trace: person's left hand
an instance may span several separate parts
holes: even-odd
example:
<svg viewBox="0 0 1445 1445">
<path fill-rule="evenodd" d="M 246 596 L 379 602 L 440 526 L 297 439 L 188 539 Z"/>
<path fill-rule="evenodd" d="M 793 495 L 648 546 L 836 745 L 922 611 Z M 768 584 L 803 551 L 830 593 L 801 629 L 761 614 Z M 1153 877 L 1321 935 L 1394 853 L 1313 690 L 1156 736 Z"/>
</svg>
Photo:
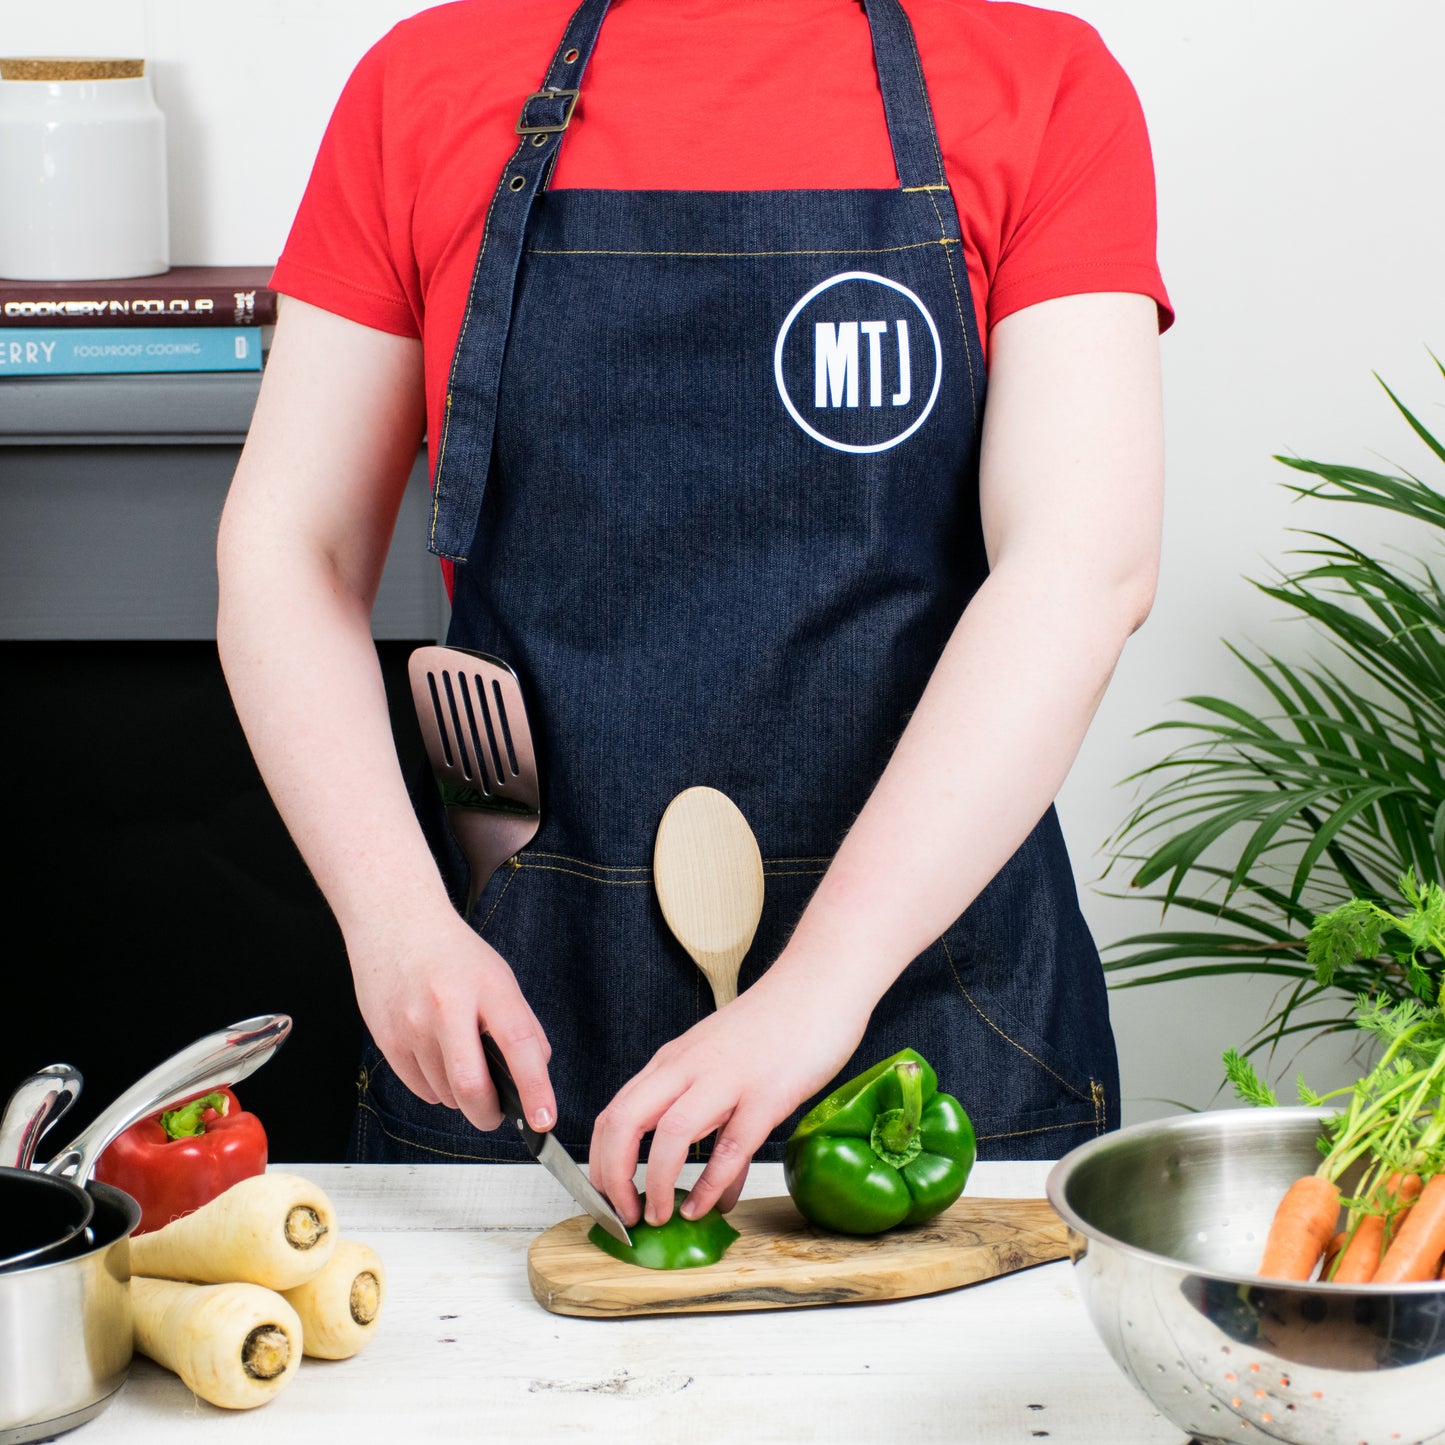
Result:
<svg viewBox="0 0 1445 1445">
<path fill-rule="evenodd" d="M 739 1198 L 753 1153 L 782 1118 L 835 1077 L 859 1044 L 868 1019 L 837 994 L 820 999 L 816 984 L 801 978 L 790 980 L 777 966 L 734 1001 L 663 1047 L 618 1093 L 595 1122 L 589 1157 L 590 1178 L 629 1227 L 644 1215 L 633 1181 L 643 1135 L 654 1132 L 646 1168 L 646 1222 L 660 1225 L 672 1215 L 675 1183 L 691 1144 L 718 1130 L 710 1159 L 680 1209 L 684 1217 L 697 1218 L 716 1204 L 729 1211 Z"/>
</svg>

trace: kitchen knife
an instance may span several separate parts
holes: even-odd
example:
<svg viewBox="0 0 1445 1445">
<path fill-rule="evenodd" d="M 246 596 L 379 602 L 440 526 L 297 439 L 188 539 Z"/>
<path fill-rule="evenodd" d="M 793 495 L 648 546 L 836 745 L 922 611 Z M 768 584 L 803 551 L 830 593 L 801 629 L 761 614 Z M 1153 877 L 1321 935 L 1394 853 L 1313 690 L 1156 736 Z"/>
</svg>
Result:
<svg viewBox="0 0 1445 1445">
<path fill-rule="evenodd" d="M 591 1183 L 585 1174 L 551 1133 L 538 1133 L 527 1124 L 517 1088 L 498 1046 L 490 1035 L 483 1033 L 481 1039 L 489 1070 L 504 1112 L 515 1124 L 529 1151 L 563 1186 L 577 1203 L 610 1234 L 630 1247 L 632 1243 L 629 1233 L 606 1199 Z"/>
</svg>

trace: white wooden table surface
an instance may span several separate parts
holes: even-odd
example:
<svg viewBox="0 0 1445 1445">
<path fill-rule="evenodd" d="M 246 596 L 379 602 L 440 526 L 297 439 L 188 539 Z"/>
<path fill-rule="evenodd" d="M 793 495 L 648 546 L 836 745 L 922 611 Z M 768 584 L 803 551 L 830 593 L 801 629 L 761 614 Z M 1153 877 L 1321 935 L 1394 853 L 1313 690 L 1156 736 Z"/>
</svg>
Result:
<svg viewBox="0 0 1445 1445">
<path fill-rule="evenodd" d="M 388 1270 L 389 1292 L 378 1333 L 364 1353 L 347 1362 L 306 1361 L 276 1399 L 252 1412 L 226 1412 L 196 1400 L 177 1378 L 138 1357 L 126 1385 L 100 1417 L 63 1439 L 78 1445 L 237 1444 L 359 1445 L 368 1441 L 481 1442 L 587 1438 L 636 1445 L 729 1441 L 958 1442 L 997 1445 L 1046 1440 L 1052 1445 L 1184 1445 L 1184 1438 L 1133 1389 L 1108 1356 L 1086 1317 L 1066 1261 L 949 1292 L 900 1302 L 727 1314 L 609 1320 L 553 1316 L 535 1302 L 526 1281 L 526 1250 L 538 1231 L 578 1210 L 543 1168 L 529 1166 L 285 1166 L 328 1191 L 344 1234 L 376 1247 Z M 985 1197 L 1042 1195 L 1047 1164 L 1001 1163 L 976 1166 L 968 1192 Z M 749 1195 L 782 1194 L 781 1165 L 757 1165 L 749 1178 Z"/>
</svg>

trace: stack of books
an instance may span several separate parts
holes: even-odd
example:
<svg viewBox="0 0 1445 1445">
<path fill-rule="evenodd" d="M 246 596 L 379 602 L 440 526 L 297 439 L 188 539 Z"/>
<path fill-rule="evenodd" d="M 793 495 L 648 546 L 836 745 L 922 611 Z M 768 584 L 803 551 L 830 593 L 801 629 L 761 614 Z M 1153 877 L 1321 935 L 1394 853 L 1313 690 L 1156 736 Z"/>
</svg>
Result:
<svg viewBox="0 0 1445 1445">
<path fill-rule="evenodd" d="M 269 267 L 180 266 L 158 276 L 112 281 L 0 281 L 0 381 L 7 377 L 89 375 L 109 373 L 259 371 L 262 365 L 262 328 L 275 324 L 277 295 L 268 288 Z"/>
</svg>

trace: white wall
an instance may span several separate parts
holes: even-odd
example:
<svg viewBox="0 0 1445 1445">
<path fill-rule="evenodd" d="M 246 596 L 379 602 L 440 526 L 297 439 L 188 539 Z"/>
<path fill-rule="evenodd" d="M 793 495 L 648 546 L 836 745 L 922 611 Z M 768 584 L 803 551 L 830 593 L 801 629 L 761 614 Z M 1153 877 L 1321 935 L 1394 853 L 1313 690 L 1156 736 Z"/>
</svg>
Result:
<svg viewBox="0 0 1445 1445">
<path fill-rule="evenodd" d="M 1377 372 L 1427 422 L 1445 423 L 1445 385 L 1425 347 L 1445 356 L 1445 290 L 1441 269 L 1445 195 L 1438 181 L 1439 57 L 1445 50 L 1445 8 L 1435 0 L 1252 0 L 1079 0 L 1065 6 L 1098 27 L 1135 82 L 1150 124 L 1160 193 L 1160 261 L 1180 318 L 1163 343 L 1167 408 L 1168 494 L 1164 566 L 1155 612 L 1129 647 L 1059 804 L 1081 878 L 1097 877 L 1104 861 L 1095 853 L 1135 796 L 1116 782 L 1163 755 L 1164 741 L 1133 736 L 1151 722 L 1184 713 L 1172 700 L 1193 694 L 1248 696 L 1220 638 L 1303 657 L 1309 634 L 1241 579 L 1267 577 L 1289 550 L 1306 544 L 1290 528 L 1347 529 L 1354 540 L 1412 544 L 1413 529 L 1358 509 L 1290 501 L 1279 483 L 1294 476 L 1271 457 L 1289 453 L 1389 470 L 1405 466 L 1445 487 L 1440 467 L 1408 431 L 1370 372 Z M 1128 1118 L 1168 1112 L 1161 1098 L 1206 1105 L 1220 1077 L 1219 1054 L 1260 1022 L 1273 988 L 1232 983 L 1114 992 Z M 1090 893 L 1084 905 L 1101 943 L 1157 926 L 1157 909 Z M 1316 1081 L 1345 1068 L 1344 1049 L 1333 1043 L 1309 1051 L 1301 1062 Z"/>
<path fill-rule="evenodd" d="M 1445 426 L 1445 388 L 1424 348 L 1445 349 L 1445 289 L 1440 280 L 1445 201 L 1439 166 L 1439 57 L 1445 53 L 1445 4 L 1430 0 L 1078 0 L 1062 5 L 1096 25 L 1135 81 L 1151 125 L 1160 190 L 1160 258 L 1181 319 L 1165 341 L 1170 486 L 1164 573 L 1154 616 L 1130 646 L 1060 803 L 1091 919 L 1102 943 L 1154 925 L 1149 906 L 1112 900 L 1087 885 L 1102 869 L 1101 845 L 1126 813 L 1131 794 L 1117 780 L 1160 755 L 1159 741 L 1134 737 L 1190 693 L 1240 691 L 1221 637 L 1298 654 L 1307 639 L 1240 578 L 1263 577 L 1293 544 L 1288 527 L 1349 527 L 1351 537 L 1382 542 L 1405 534 L 1388 521 L 1318 504 L 1289 505 L 1277 451 L 1369 465 L 1429 466 L 1371 376 L 1375 370 L 1424 416 Z M 392 21 L 423 6 L 400 0 L 54 0 L 42 7 L 0 0 L 0 53 L 145 53 L 172 128 L 173 259 L 194 262 L 269 262 L 279 249 L 332 101 L 355 59 Z M 1236 984 L 1122 991 L 1113 996 L 1125 1077 L 1126 1119 L 1167 1112 L 1166 1100 L 1209 1104 L 1219 1076 L 1218 1054 L 1260 1022 L 1270 989 Z M 1345 1067 L 1340 1048 L 1321 1049 L 1304 1061 L 1317 1081 Z"/>
</svg>

